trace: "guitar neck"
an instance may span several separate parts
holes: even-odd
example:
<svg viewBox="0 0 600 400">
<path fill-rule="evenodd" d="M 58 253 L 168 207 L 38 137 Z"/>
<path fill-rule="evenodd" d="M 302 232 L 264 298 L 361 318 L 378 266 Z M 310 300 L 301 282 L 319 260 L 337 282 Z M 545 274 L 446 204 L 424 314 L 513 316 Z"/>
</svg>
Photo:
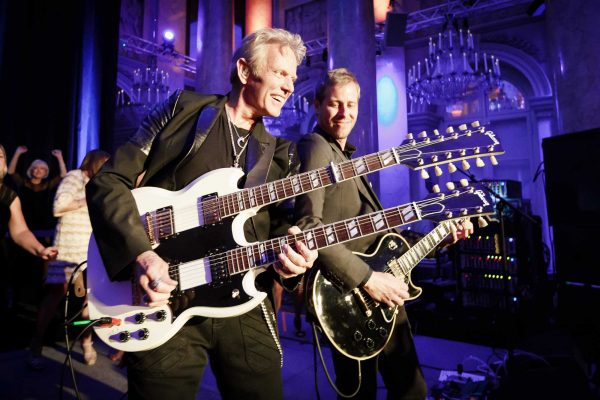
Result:
<svg viewBox="0 0 600 400">
<path fill-rule="evenodd" d="M 277 254 L 281 253 L 286 245 L 294 247 L 298 241 L 302 241 L 310 250 L 318 250 L 376 233 L 385 232 L 392 228 L 420 220 L 421 216 L 416 203 L 399 206 L 375 212 L 334 223 L 313 228 L 296 235 L 290 235 L 227 251 L 224 258 L 222 253 L 213 257 L 210 264 L 215 266 L 213 270 L 213 279 L 244 272 L 254 268 L 273 263 L 277 260 Z M 226 272 L 224 264 L 217 267 L 225 273 L 220 273 L 216 266 L 226 260 Z"/>
<path fill-rule="evenodd" d="M 221 218 L 235 215 L 244 210 L 262 206 L 284 200 L 305 193 L 374 172 L 382 169 L 400 164 L 405 158 L 414 158 L 416 150 L 400 146 L 343 162 L 303 173 L 222 196 L 216 199 Z"/>
<path fill-rule="evenodd" d="M 422 238 L 397 259 L 394 262 L 387 264 L 391 271 L 395 276 L 407 276 L 414 267 L 443 241 L 451 232 L 451 224 L 455 223 L 451 221 L 443 221 L 432 230 L 432 231 Z"/>
</svg>

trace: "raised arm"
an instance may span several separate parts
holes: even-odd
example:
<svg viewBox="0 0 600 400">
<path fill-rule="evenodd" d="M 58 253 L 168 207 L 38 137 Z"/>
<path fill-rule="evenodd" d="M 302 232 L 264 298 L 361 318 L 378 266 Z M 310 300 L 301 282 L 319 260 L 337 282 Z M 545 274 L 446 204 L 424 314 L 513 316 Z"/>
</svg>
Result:
<svg viewBox="0 0 600 400">
<path fill-rule="evenodd" d="M 21 155 L 22 154 L 28 151 L 28 147 L 21 145 L 19 146 L 18 146 L 8 166 L 8 173 L 9 175 L 13 175 L 16 171 L 16 169 L 19 159 Z"/>
<path fill-rule="evenodd" d="M 66 176 L 67 172 L 66 166 L 63 158 L 62 151 L 58 149 L 55 149 L 51 151 L 52 156 L 53 156 L 57 159 L 59 166 L 60 173 L 60 177 L 63 178 Z"/>
</svg>

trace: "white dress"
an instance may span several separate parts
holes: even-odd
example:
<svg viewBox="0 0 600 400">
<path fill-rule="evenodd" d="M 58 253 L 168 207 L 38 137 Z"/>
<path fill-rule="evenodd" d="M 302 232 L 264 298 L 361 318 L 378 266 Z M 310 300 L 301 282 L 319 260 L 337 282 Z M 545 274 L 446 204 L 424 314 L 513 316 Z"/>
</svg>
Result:
<svg viewBox="0 0 600 400">
<path fill-rule="evenodd" d="M 46 280 L 47 284 L 61 284 L 69 281 L 74 267 L 87 259 L 88 244 L 92 230 L 87 206 L 70 211 L 58 216 L 56 211 L 74 200 L 85 199 L 85 186 L 89 180 L 82 170 L 77 169 L 69 172 L 64 178 L 57 189 L 53 205 L 54 215 L 59 217 L 55 235 L 54 244 L 58 249 L 58 256 L 56 260 L 49 262 L 48 274 Z M 80 268 L 78 272 L 84 269 L 85 265 Z"/>
</svg>

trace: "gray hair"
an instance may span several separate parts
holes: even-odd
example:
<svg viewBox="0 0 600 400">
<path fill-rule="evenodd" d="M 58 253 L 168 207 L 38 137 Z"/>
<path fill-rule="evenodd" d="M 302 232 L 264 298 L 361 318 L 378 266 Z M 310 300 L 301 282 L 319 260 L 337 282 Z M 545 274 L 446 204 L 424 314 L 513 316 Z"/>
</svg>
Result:
<svg viewBox="0 0 600 400">
<path fill-rule="evenodd" d="M 49 168 L 48 164 L 44 161 L 40 159 L 35 159 L 31 164 L 27 170 L 26 174 L 31 180 L 32 176 L 32 172 L 35 167 L 41 166 L 45 168 L 46 168 L 46 175 L 42 178 L 44 179 L 48 177 L 49 173 Z"/>
<path fill-rule="evenodd" d="M 337 85 L 344 85 L 350 83 L 356 84 L 358 92 L 358 96 L 360 99 L 360 86 L 356 77 L 354 74 L 345 68 L 339 68 L 328 71 L 326 76 L 318 85 L 315 92 L 315 100 L 320 103 L 324 100 L 326 92 L 328 88 L 333 87 Z"/>
<path fill-rule="evenodd" d="M 258 75 L 264 67 L 266 62 L 266 48 L 268 44 L 278 44 L 282 47 L 289 47 L 296 57 L 297 65 L 300 65 L 306 54 L 306 48 L 300 36 L 301 35 L 291 33 L 283 29 L 275 28 L 265 28 L 256 31 L 246 36 L 243 40 L 241 45 L 234 53 L 230 67 L 230 81 L 233 86 L 239 85 L 240 83 L 237 71 L 237 62 L 240 58 L 244 58 L 250 66 L 251 72 L 254 76 Z"/>
</svg>

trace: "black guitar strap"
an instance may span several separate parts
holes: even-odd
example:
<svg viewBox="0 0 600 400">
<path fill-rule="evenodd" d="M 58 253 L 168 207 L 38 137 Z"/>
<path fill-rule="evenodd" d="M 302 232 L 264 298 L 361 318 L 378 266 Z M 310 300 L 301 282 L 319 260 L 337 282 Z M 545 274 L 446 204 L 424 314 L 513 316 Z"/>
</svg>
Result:
<svg viewBox="0 0 600 400">
<path fill-rule="evenodd" d="M 266 182 L 267 175 L 275 152 L 275 141 L 270 142 L 255 142 L 253 146 L 249 146 L 247 160 L 248 165 L 252 165 L 256 163 L 252 169 L 248 173 L 244 187 L 247 188 L 258 186 Z M 261 153 L 257 147 L 262 146 L 262 151 Z"/>
</svg>

